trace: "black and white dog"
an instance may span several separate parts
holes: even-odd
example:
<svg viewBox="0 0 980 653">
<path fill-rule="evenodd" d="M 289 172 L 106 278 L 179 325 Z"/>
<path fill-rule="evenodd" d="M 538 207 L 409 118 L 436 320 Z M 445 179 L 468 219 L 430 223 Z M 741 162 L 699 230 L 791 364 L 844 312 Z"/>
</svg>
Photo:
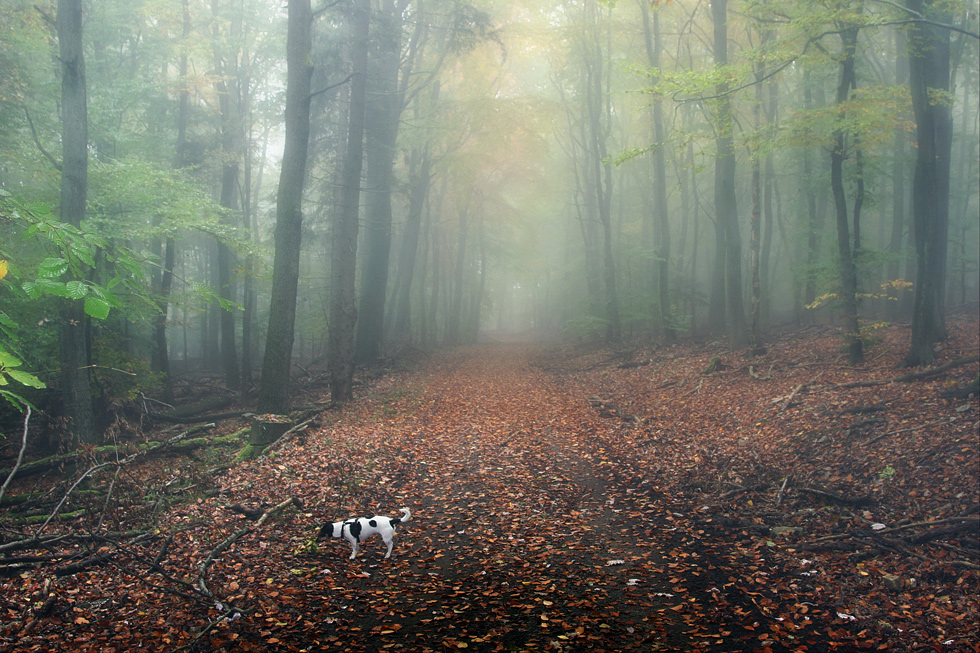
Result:
<svg viewBox="0 0 980 653">
<path fill-rule="evenodd" d="M 387 547 L 386 559 L 390 557 L 392 552 L 395 529 L 399 524 L 407 522 L 411 519 L 411 511 L 407 508 L 400 508 L 403 515 L 399 520 L 383 516 L 377 516 L 370 518 L 353 518 L 343 521 L 323 524 L 316 538 L 321 539 L 329 533 L 331 537 L 337 538 L 342 537 L 351 545 L 352 551 L 349 559 L 353 560 L 360 551 L 360 543 L 375 535 L 380 534 Z"/>
</svg>

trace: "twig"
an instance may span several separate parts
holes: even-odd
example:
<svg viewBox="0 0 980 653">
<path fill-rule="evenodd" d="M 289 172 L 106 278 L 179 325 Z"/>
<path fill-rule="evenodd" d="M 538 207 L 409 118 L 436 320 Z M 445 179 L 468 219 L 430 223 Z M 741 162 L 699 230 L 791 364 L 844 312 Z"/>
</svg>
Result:
<svg viewBox="0 0 980 653">
<path fill-rule="evenodd" d="M 765 482 L 751 486 L 745 487 L 739 487 L 719 495 L 718 499 L 725 499 L 742 493 L 755 491 L 763 489 L 766 487 Z"/>
<path fill-rule="evenodd" d="M 821 372 L 814 377 L 814 378 L 807 382 L 797 385 L 795 389 L 784 399 L 780 409 L 781 411 L 785 411 L 797 394 L 813 385 L 824 374 Z"/>
<path fill-rule="evenodd" d="M 87 476 L 96 471 L 105 467 L 115 464 L 110 462 L 94 465 L 87 470 L 75 481 L 49 515 L 42 525 L 38 529 L 35 534 L 35 539 L 44 530 L 57 515 L 60 511 L 62 507 L 72 493 Z"/>
<path fill-rule="evenodd" d="M 285 432 L 285 433 L 272 443 L 267 446 L 259 457 L 261 459 L 267 458 L 272 450 L 280 446 L 290 439 L 298 433 L 306 429 L 307 426 L 316 419 L 317 415 L 315 415 L 295 425 Z"/>
<path fill-rule="evenodd" d="M 689 391 L 682 396 L 685 397 L 695 394 L 700 394 L 700 392 L 704 382 L 703 376 L 699 381 L 697 387 Z"/>
<path fill-rule="evenodd" d="M 25 115 L 27 119 L 33 139 L 39 150 L 52 165 L 60 172 L 62 171 L 62 164 L 48 152 L 40 141 L 34 124 L 29 111 L 25 106 Z"/>
<path fill-rule="evenodd" d="M 790 479 L 792 475 L 787 475 L 783 482 L 781 487 L 777 494 L 776 503 L 776 507 L 780 506 L 783 496 L 785 490 Z"/>
<path fill-rule="evenodd" d="M 217 546 L 199 566 L 199 574 L 195 586 L 208 598 L 214 598 L 213 594 L 206 584 L 206 575 L 208 569 L 219 555 L 228 549 L 240 538 L 253 530 L 252 526 L 246 526 L 236 531 Z M 292 504 L 300 506 L 299 499 L 292 497 L 267 510 L 255 523 L 254 528 L 260 528 L 271 516 Z"/>
<path fill-rule="evenodd" d="M 31 414 L 31 407 L 27 403 L 25 413 L 22 440 L 21 447 L 16 462 L 14 466 L 0 490 L 0 501 L 1 501 L 9 485 L 12 481 L 15 475 L 21 466 L 26 448 L 29 421 Z"/>
<path fill-rule="evenodd" d="M 911 427 L 888 432 L 880 435 L 865 442 L 863 446 L 868 446 L 882 439 L 906 432 L 912 432 L 924 429 L 929 427 L 949 423 L 945 420 L 939 420 L 920 425 L 915 427 Z"/>
</svg>

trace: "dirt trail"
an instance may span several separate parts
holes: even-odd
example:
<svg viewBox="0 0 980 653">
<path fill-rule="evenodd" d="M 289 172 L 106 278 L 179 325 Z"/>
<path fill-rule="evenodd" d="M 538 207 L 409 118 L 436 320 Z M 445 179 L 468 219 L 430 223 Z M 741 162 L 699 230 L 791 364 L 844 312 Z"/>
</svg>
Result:
<svg viewBox="0 0 980 653">
<path fill-rule="evenodd" d="M 688 648 L 667 608 L 674 604 L 668 589 L 657 585 L 664 539 L 655 542 L 654 513 L 643 494 L 620 486 L 616 476 L 623 471 L 604 443 L 616 437 L 615 426 L 598 418 L 585 399 L 561 389 L 546 373 L 531 365 L 532 349 L 509 345 L 486 347 L 444 360 L 417 391 L 413 410 L 383 421 L 367 439 L 379 438 L 385 455 L 378 456 L 388 507 L 412 506 L 415 517 L 398 539 L 393 560 L 379 565 L 380 547 L 373 543 L 355 565 L 372 575 L 361 580 L 342 621 L 351 628 L 390 630 L 391 644 L 411 648 L 440 645 L 478 650 L 647 650 Z M 366 435 L 355 428 L 340 438 Z"/>
</svg>

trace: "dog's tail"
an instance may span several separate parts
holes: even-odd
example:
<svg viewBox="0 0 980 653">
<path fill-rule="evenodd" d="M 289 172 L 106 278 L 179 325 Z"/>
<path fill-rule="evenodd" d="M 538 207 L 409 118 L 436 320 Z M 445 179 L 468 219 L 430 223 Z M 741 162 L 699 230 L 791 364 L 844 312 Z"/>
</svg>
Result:
<svg viewBox="0 0 980 653">
<path fill-rule="evenodd" d="M 394 522 L 395 523 L 403 523 L 407 522 L 411 519 L 412 515 L 410 509 L 406 508 L 401 508 L 400 511 L 404 513 L 401 519 Z"/>
</svg>

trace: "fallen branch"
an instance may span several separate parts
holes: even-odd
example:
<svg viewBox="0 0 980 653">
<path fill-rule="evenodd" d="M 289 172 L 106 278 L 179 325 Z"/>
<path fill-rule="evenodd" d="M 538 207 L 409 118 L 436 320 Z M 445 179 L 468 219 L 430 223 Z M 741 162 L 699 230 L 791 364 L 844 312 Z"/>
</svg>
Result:
<svg viewBox="0 0 980 653">
<path fill-rule="evenodd" d="M 630 369 L 649 365 L 652 361 L 649 359 L 645 359 L 647 360 L 620 363 L 617 367 L 619 369 Z"/>
<path fill-rule="evenodd" d="M 884 411 L 888 410 L 888 406 L 881 404 L 873 404 L 875 405 L 858 406 L 847 408 L 841 411 L 841 415 L 850 414 L 865 414 Z"/>
<path fill-rule="evenodd" d="M 3 485 L 0 489 L 0 500 L 1 502 L 8 487 L 21 465 L 26 448 L 29 422 L 31 414 L 31 408 L 29 404 L 25 404 L 26 409 L 25 413 L 23 430 L 21 447 L 15 464 Z"/>
<path fill-rule="evenodd" d="M 971 520 L 966 520 L 960 523 L 940 528 L 931 528 L 925 532 L 907 539 L 912 544 L 919 544 L 957 533 L 960 531 L 972 528 L 977 529 L 978 521 L 975 519 Z"/>
<path fill-rule="evenodd" d="M 742 493 L 755 491 L 763 489 L 768 485 L 764 483 L 760 483 L 752 486 L 744 487 L 740 487 L 726 492 L 718 497 L 720 499 L 725 499 Z"/>
<path fill-rule="evenodd" d="M 812 488 L 799 488 L 798 491 L 821 497 L 841 504 L 858 506 L 870 504 L 872 501 L 871 497 L 866 496 L 852 497 L 847 497 L 827 490 Z"/>
<path fill-rule="evenodd" d="M 797 385 L 791 393 L 785 397 L 781 397 L 773 400 L 773 404 L 782 400 L 782 404 L 780 408 L 781 411 L 785 411 L 797 394 L 807 389 L 818 380 L 824 373 L 822 372 L 818 374 L 810 381 Z"/>
<path fill-rule="evenodd" d="M 236 541 L 256 528 L 261 528 L 271 516 L 292 505 L 302 508 L 302 503 L 294 496 L 265 511 L 253 526 L 246 526 L 236 531 L 217 546 L 200 564 L 198 576 L 195 586 L 206 596 L 213 599 L 215 594 L 207 587 L 206 578 L 208 568 L 212 565 L 217 557 L 232 546 Z"/>
<path fill-rule="evenodd" d="M 95 566 L 101 566 L 106 564 L 111 560 L 112 556 L 107 554 L 103 554 L 86 558 L 77 562 L 55 569 L 55 575 L 59 577 L 68 576 L 84 571 L 89 568 Z"/>
<path fill-rule="evenodd" d="M 319 413 L 318 411 L 317 414 L 295 425 L 288 430 L 276 440 L 267 446 L 259 457 L 259 459 L 267 458 L 272 450 L 280 446 L 299 433 L 306 430 L 309 424 L 313 422 Z"/>
<path fill-rule="evenodd" d="M 149 413 L 150 418 L 157 420 L 181 424 L 189 424 L 203 422 L 215 422 L 251 414 L 250 411 L 241 410 L 222 413 L 196 416 L 186 417 L 175 416 L 158 413 Z"/>
<path fill-rule="evenodd" d="M 884 433 L 864 443 L 864 446 L 868 446 L 882 439 L 906 432 L 912 432 L 924 429 L 929 427 L 949 423 L 945 420 L 939 420 L 937 421 L 931 422 L 914 427 L 905 428 Z"/>
<path fill-rule="evenodd" d="M 772 380 L 772 372 L 774 365 L 770 365 L 769 370 L 765 374 L 757 373 L 751 364 L 748 369 L 750 376 L 758 380 Z"/>
<path fill-rule="evenodd" d="M 66 464 L 74 464 L 81 458 L 92 456 L 97 459 L 116 458 L 119 453 L 119 447 L 111 445 L 96 448 L 93 452 L 84 452 L 74 451 L 34 461 L 19 466 L 11 470 L 1 470 L 0 474 L 18 472 L 22 477 L 35 474 L 54 469 Z M 161 443 L 136 451 L 122 460 L 118 460 L 118 464 L 127 464 L 141 457 L 152 454 L 160 450 L 174 445 L 197 432 L 214 428 L 217 424 L 209 423 L 195 426 Z"/>
<path fill-rule="evenodd" d="M 932 377 L 954 368 L 969 364 L 980 360 L 980 356 L 969 356 L 960 358 L 940 366 L 916 372 L 912 372 L 888 379 L 865 381 L 857 381 L 838 385 L 837 387 L 842 388 L 870 387 L 895 383 L 907 383 Z"/>
</svg>

